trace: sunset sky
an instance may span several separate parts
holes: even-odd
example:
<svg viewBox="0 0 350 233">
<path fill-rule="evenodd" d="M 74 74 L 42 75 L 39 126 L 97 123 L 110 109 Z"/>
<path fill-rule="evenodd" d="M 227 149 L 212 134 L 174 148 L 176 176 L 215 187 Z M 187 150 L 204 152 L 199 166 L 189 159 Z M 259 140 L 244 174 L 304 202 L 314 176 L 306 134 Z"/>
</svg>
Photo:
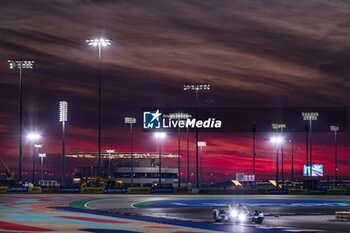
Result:
<svg viewBox="0 0 350 233">
<path fill-rule="evenodd" d="M 0 16 L 0 104 L 0 145 L 2 149 L 1 157 L 17 176 L 18 170 L 19 77 L 18 70 L 10 70 L 8 64 L 9 58 L 30 58 L 35 60 L 34 69 L 23 71 L 24 135 L 34 130 L 42 133 L 43 152 L 47 152 L 46 167 L 59 177 L 61 144 L 61 126 L 58 121 L 58 101 L 67 99 L 69 107 L 66 152 L 97 152 L 98 112 L 98 62 L 97 50 L 88 46 L 84 41 L 89 38 L 104 37 L 112 39 L 112 45 L 102 51 L 103 72 L 102 87 L 102 150 L 111 149 L 123 152 L 129 152 L 129 127 L 123 123 L 124 116 L 135 116 L 138 122 L 135 132 L 135 152 L 157 152 L 157 142 L 152 135 L 141 131 L 141 107 L 192 107 L 194 103 L 194 93 L 183 91 L 183 83 L 211 83 L 211 91 L 200 93 L 199 104 L 203 107 L 348 107 L 350 102 L 350 65 L 350 3 L 346 1 L 311 0 L 307 1 L 208 0 L 166 1 L 159 0 L 135 1 L 59 0 L 54 1 L 36 0 L 1 1 Z M 204 170 L 208 181 L 211 172 L 216 182 L 235 176 L 236 172 L 252 172 L 252 134 L 248 133 L 200 133 L 200 140 L 206 140 L 208 145 L 204 150 Z M 275 147 L 266 139 L 273 133 L 257 133 L 257 176 L 261 178 L 274 178 L 275 166 Z M 326 176 L 334 176 L 334 163 L 333 133 L 314 133 L 313 144 L 314 163 L 324 163 Z M 346 129 L 339 137 L 339 176 L 350 176 L 350 136 Z M 301 178 L 301 168 L 305 160 L 305 135 L 300 133 L 295 142 L 296 176 Z M 172 134 L 164 141 L 163 150 L 167 153 L 177 153 L 177 134 Z M 31 150 L 29 142 L 23 141 L 24 170 L 31 174 Z M 191 172 L 194 172 L 195 136 L 191 133 Z M 290 172 L 290 142 L 285 147 L 287 179 Z M 69 159 L 66 164 L 71 172 L 78 163 Z M 181 142 L 185 154 L 185 132 Z M 296 133 L 289 133 L 286 137 L 293 137 Z M 183 158 L 182 167 L 187 163 Z M 175 161 L 165 161 L 171 165 Z"/>
</svg>

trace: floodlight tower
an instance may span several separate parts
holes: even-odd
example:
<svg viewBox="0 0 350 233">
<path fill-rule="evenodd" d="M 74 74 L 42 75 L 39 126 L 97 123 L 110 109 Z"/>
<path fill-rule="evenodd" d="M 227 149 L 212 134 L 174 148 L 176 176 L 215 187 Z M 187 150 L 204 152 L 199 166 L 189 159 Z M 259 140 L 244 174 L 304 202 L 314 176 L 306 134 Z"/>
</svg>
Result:
<svg viewBox="0 0 350 233">
<path fill-rule="evenodd" d="M 36 143 L 41 137 L 41 135 L 37 133 L 29 133 L 27 136 L 28 140 L 32 142 L 33 152 L 32 159 L 33 165 L 32 180 L 33 186 L 35 182 L 35 148 L 39 148 L 42 146 L 40 145 L 36 145 Z"/>
<path fill-rule="evenodd" d="M 46 153 L 38 153 L 39 158 L 40 156 L 41 162 L 41 180 L 43 180 L 43 169 L 44 171 L 43 166 L 43 158 L 47 157 L 46 156 Z"/>
<path fill-rule="evenodd" d="M 25 69 L 32 69 L 34 61 L 29 59 L 10 59 L 9 61 L 8 59 L 9 67 L 10 69 L 17 68 L 19 69 L 20 87 L 20 100 L 19 119 L 19 178 L 19 182 L 22 182 L 22 136 L 23 114 L 23 103 L 22 105 L 23 101 L 22 80 L 22 70 Z"/>
<path fill-rule="evenodd" d="M 279 161 L 278 150 L 278 145 L 283 143 L 284 139 L 282 137 L 278 136 L 277 137 L 273 137 L 269 140 L 273 143 L 275 143 L 276 147 L 276 179 L 275 177 L 276 181 L 276 188 L 279 188 L 279 164 L 278 159 Z"/>
<path fill-rule="evenodd" d="M 65 167 L 65 122 L 67 121 L 68 113 L 68 105 L 67 101 L 60 101 L 59 104 L 59 121 L 62 122 L 62 186 L 65 186 L 66 182 L 65 175 L 66 168 Z"/>
<path fill-rule="evenodd" d="M 108 157 L 108 177 L 111 178 L 110 163 L 111 157 L 111 153 L 115 153 L 115 150 L 111 149 L 109 149 L 105 151 L 109 154 Z"/>
<path fill-rule="evenodd" d="M 207 146 L 206 141 L 200 141 L 199 140 L 198 145 L 200 148 L 200 178 L 202 185 L 204 182 L 203 183 L 203 178 L 202 167 L 203 169 L 202 164 L 202 155 L 203 147 L 206 147 Z"/>
<path fill-rule="evenodd" d="M 156 131 L 155 136 L 158 140 L 159 150 L 159 186 L 161 183 L 161 145 L 162 139 L 166 137 L 166 134 L 162 132 L 157 132 Z"/>
<path fill-rule="evenodd" d="M 284 184 L 284 161 L 283 148 L 283 144 L 281 144 L 281 171 L 282 187 Z M 276 131 L 280 130 L 281 137 L 283 137 L 283 129 L 286 128 L 286 124 L 272 124 L 272 128 L 276 130 Z"/>
<path fill-rule="evenodd" d="M 108 39 L 101 38 L 99 39 L 87 39 L 86 42 L 89 45 L 94 47 L 98 46 L 99 67 L 99 79 L 98 94 L 99 100 L 98 109 L 99 113 L 98 122 L 98 130 L 99 128 L 98 135 L 98 176 L 101 176 L 101 84 L 102 76 L 101 78 L 102 70 L 101 63 L 102 51 L 102 47 L 106 47 L 110 45 L 112 40 Z"/>
<path fill-rule="evenodd" d="M 130 117 L 125 117 L 124 119 L 124 123 L 129 124 L 130 124 L 130 148 L 131 168 L 130 172 L 131 180 L 131 186 L 133 186 L 133 178 L 134 174 L 133 170 L 134 166 L 133 159 L 133 124 L 136 124 L 136 118 Z"/>
<path fill-rule="evenodd" d="M 335 154 L 335 177 L 334 181 L 335 179 L 335 185 L 333 186 L 336 186 L 338 177 L 338 173 L 337 158 L 337 133 L 339 130 L 339 126 L 330 126 L 330 131 L 334 132 L 334 138 Z"/>
<path fill-rule="evenodd" d="M 318 119 L 319 113 L 317 112 L 302 112 L 302 113 L 303 120 L 309 121 L 309 138 L 310 150 L 309 148 L 310 164 L 309 168 L 310 172 L 309 174 L 310 176 L 310 180 L 312 180 L 312 165 L 313 167 L 312 158 L 312 121 Z"/>
<path fill-rule="evenodd" d="M 180 187 L 181 181 L 181 165 L 180 161 L 181 157 L 181 145 L 180 138 L 181 134 L 180 127 L 178 124 L 178 187 Z M 187 113 L 172 113 L 174 114 L 170 114 L 170 119 L 175 119 L 179 120 L 179 121 L 188 119 L 189 118 L 189 114 Z M 187 129 L 187 137 L 188 135 L 188 127 Z M 189 167 L 189 159 L 188 162 L 188 169 Z M 189 182 L 189 178 L 188 179 L 188 184 Z M 189 175 L 187 176 L 189 177 Z M 188 154 L 189 156 L 189 153 Z"/>
<path fill-rule="evenodd" d="M 198 93 L 199 91 L 210 90 L 210 84 L 186 84 L 185 83 L 184 88 L 185 91 L 190 90 L 195 91 L 195 115 L 197 121 L 198 119 Z M 199 188 L 199 179 L 198 166 L 199 168 L 198 159 L 198 129 L 196 126 L 196 188 Z"/>
</svg>

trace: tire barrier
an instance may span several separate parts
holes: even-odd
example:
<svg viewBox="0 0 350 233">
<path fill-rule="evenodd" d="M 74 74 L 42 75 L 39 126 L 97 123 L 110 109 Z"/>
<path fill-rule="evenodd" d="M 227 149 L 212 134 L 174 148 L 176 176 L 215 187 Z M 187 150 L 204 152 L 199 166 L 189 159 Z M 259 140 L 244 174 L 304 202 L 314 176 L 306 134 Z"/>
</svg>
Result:
<svg viewBox="0 0 350 233">
<path fill-rule="evenodd" d="M 130 187 L 127 189 L 127 193 L 130 194 L 147 194 L 151 193 L 151 187 Z"/>
<path fill-rule="evenodd" d="M 175 187 L 174 192 L 176 193 L 191 194 L 192 194 L 192 187 Z"/>
<path fill-rule="evenodd" d="M 327 195 L 345 195 L 347 194 L 347 190 L 345 189 L 328 189 L 327 191 Z"/>
<path fill-rule="evenodd" d="M 288 194 L 299 195 L 304 195 L 308 194 L 308 190 L 306 189 L 289 189 L 288 192 Z"/>
<path fill-rule="evenodd" d="M 29 193 L 42 193 L 42 190 L 40 186 L 32 186 L 34 187 L 29 187 L 28 192 Z"/>
<path fill-rule="evenodd" d="M 80 189 L 80 193 L 87 194 L 100 194 L 104 193 L 104 189 L 106 188 L 103 187 L 83 187 Z"/>
<path fill-rule="evenodd" d="M 350 222 L 350 212 L 348 211 L 339 211 L 337 212 L 336 213 L 336 221 L 345 221 Z"/>
<path fill-rule="evenodd" d="M 8 189 L 8 187 L 6 186 L 0 186 L 0 193 L 7 193 Z"/>
</svg>

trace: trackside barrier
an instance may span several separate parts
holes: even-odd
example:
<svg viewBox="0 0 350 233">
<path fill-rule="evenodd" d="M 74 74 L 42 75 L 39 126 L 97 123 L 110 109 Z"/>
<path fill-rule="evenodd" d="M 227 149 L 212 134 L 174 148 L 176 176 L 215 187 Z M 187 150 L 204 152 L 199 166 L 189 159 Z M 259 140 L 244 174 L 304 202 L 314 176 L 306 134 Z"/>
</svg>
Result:
<svg viewBox="0 0 350 233">
<path fill-rule="evenodd" d="M 320 195 L 325 194 L 327 193 L 327 189 L 321 189 L 319 190 L 308 190 L 308 194 Z"/>
<path fill-rule="evenodd" d="M 327 191 L 327 195 L 345 195 L 347 194 L 347 190 L 345 189 L 328 189 Z"/>
<path fill-rule="evenodd" d="M 8 187 L 9 186 L 0 186 L 0 193 L 7 193 Z"/>
<path fill-rule="evenodd" d="M 28 192 L 29 193 L 41 193 L 42 191 L 41 187 L 39 186 L 32 186 L 34 187 L 29 187 Z"/>
<path fill-rule="evenodd" d="M 80 193 L 80 187 L 60 187 L 59 192 L 62 193 Z"/>
<path fill-rule="evenodd" d="M 104 193 L 126 193 L 127 191 L 127 189 L 125 188 L 105 188 Z"/>
<path fill-rule="evenodd" d="M 308 191 L 307 189 L 289 189 L 288 192 L 288 194 L 299 195 L 305 195 L 309 192 Z"/>
<path fill-rule="evenodd" d="M 174 193 L 178 193 L 191 194 L 192 192 L 192 187 L 175 187 L 174 191 L 176 192 Z"/>
<path fill-rule="evenodd" d="M 96 194 L 103 193 L 105 188 L 103 187 L 83 187 L 80 189 L 80 193 Z"/>
<path fill-rule="evenodd" d="M 151 193 L 151 187 L 130 187 L 127 189 L 127 193 L 132 194 L 147 194 Z"/>
<path fill-rule="evenodd" d="M 345 221 L 350 222 L 350 211 L 340 211 L 336 212 L 336 221 Z"/>
<path fill-rule="evenodd" d="M 266 191 L 268 192 L 266 193 L 271 194 L 288 194 L 288 190 L 286 189 L 270 189 Z"/>
<path fill-rule="evenodd" d="M 172 193 L 174 190 L 174 188 L 172 187 L 154 187 L 151 189 L 151 193 Z"/>
<path fill-rule="evenodd" d="M 8 186 L 7 192 L 28 192 L 28 187 L 22 186 Z"/>
</svg>

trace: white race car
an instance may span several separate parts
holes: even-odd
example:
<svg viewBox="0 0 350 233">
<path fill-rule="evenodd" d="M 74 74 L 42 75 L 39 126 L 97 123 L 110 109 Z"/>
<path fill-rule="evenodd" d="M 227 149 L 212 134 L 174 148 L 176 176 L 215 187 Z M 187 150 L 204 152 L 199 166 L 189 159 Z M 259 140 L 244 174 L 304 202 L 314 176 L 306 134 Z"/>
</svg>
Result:
<svg viewBox="0 0 350 233">
<path fill-rule="evenodd" d="M 221 207 L 213 208 L 212 212 L 214 221 L 217 222 L 229 221 L 230 222 L 251 222 L 258 223 L 258 224 L 262 223 L 264 219 L 264 215 L 261 211 L 255 210 L 251 212 L 246 208 L 248 207 L 238 204 L 234 206 L 229 205 L 225 208 L 226 207 Z"/>
</svg>

